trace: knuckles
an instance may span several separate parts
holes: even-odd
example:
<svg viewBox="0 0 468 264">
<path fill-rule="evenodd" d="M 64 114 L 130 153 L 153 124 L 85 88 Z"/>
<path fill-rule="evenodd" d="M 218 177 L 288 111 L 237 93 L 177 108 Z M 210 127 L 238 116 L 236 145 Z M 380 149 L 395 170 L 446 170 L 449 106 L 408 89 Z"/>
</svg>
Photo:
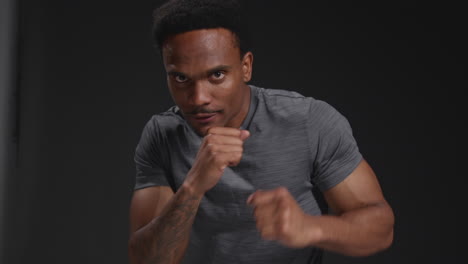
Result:
<svg viewBox="0 0 468 264">
<path fill-rule="evenodd" d="M 206 146 L 207 149 L 209 153 L 213 155 L 214 154 L 216 153 L 218 147 L 214 144 L 209 144 L 209 142 Z"/>
<path fill-rule="evenodd" d="M 233 155 L 234 159 L 238 161 L 237 163 L 239 162 L 242 157 L 242 152 L 234 152 Z"/>
<path fill-rule="evenodd" d="M 210 134 L 206 136 L 204 140 L 205 145 L 210 146 L 208 145 L 212 145 L 216 143 L 216 138 L 215 140 L 214 135 Z"/>
<path fill-rule="evenodd" d="M 278 197 L 279 198 L 285 198 L 289 196 L 289 190 L 288 192 L 287 188 L 283 187 L 280 187 L 275 190 L 276 194 Z"/>
<path fill-rule="evenodd" d="M 281 221 L 280 220 L 277 228 L 279 236 L 283 237 L 287 235 L 288 234 L 290 230 L 289 225 L 285 222 Z"/>
<path fill-rule="evenodd" d="M 275 198 L 271 201 L 272 203 L 256 206 L 253 213 L 256 221 L 256 226 L 263 238 L 268 239 L 276 239 L 290 244 L 295 238 L 295 224 L 299 216 L 296 212 L 292 197 L 286 188 L 281 187 L 274 190 Z M 266 206 L 275 206 L 276 208 L 275 212 L 267 210 L 265 210 Z M 259 190 L 260 196 L 262 194 Z"/>
</svg>

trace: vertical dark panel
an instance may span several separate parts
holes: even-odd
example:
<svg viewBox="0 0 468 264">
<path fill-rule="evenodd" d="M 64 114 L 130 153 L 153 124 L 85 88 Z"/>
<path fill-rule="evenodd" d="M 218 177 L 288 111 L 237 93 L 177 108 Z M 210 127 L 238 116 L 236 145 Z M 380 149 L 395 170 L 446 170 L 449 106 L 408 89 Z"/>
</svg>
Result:
<svg viewBox="0 0 468 264">
<path fill-rule="evenodd" d="M 152 113 L 163 110 L 170 102 L 166 91 L 159 93 L 154 79 L 160 76 L 150 35 L 152 2 L 148 1 L 135 5 L 127 1 L 98 2 L 92 1 L 22 1 L 21 6 L 21 122 L 21 140 L 19 148 L 18 177 L 13 178 L 9 187 L 11 204 L 8 216 L 9 228 L 7 235 L 8 263 L 127 263 L 128 207 L 134 178 L 133 152 L 143 126 Z"/>
<path fill-rule="evenodd" d="M 16 84 L 15 80 L 16 70 L 16 38 L 17 28 L 16 3 L 12 0 L 1 0 L 0 3 L 0 262 L 4 262 L 6 252 L 5 250 L 7 241 L 5 235 L 7 228 L 7 223 L 6 218 L 7 214 L 8 188 L 9 179 L 14 173 L 15 152 L 16 150 L 14 131 L 15 127 L 14 123 L 15 119 L 14 113 L 15 107 L 15 92 Z"/>
<path fill-rule="evenodd" d="M 34 64 L 39 62 L 43 55 L 42 50 L 44 44 L 41 37 L 43 26 L 44 10 L 31 10 L 25 9 L 25 2 L 18 2 L 18 41 L 19 55 L 16 62 L 18 66 L 17 95 L 18 99 L 17 114 L 18 151 L 15 169 L 15 175 L 10 175 L 6 191 L 8 203 L 5 220 L 7 227 L 4 234 L 5 244 L 5 263 L 21 263 L 32 261 L 36 252 L 30 248 L 35 248 L 34 244 L 49 244 L 47 239 L 37 239 L 34 223 L 38 220 L 37 215 L 41 208 L 40 203 L 42 201 L 39 175 L 41 160 L 37 158 L 41 156 L 40 147 L 44 133 L 42 133 L 43 110 L 41 107 L 44 87 L 43 78 L 44 68 Z M 25 23 L 25 17 L 36 23 Z"/>
</svg>

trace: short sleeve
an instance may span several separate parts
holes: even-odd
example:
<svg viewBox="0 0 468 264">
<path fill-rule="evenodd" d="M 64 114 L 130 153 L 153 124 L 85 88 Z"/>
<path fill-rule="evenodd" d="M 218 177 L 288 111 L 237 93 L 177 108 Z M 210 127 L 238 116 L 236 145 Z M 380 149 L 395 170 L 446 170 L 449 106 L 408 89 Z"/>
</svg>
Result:
<svg viewBox="0 0 468 264">
<path fill-rule="evenodd" d="M 358 148 L 356 141 L 353 136 L 351 127 L 347 119 L 334 108 L 323 101 L 315 100 L 311 105 L 311 116 L 315 117 L 316 122 L 310 125 L 310 129 L 314 130 L 315 148 L 316 152 L 313 164 L 313 171 L 312 182 L 319 187 L 322 192 L 333 187 L 350 175 L 362 160 L 362 156 Z"/>
<path fill-rule="evenodd" d="M 135 190 L 153 186 L 170 186 L 164 166 L 163 154 L 161 153 L 163 138 L 159 129 L 156 116 L 153 116 L 147 123 L 144 128 L 139 142 L 136 148 L 134 159 L 136 167 L 136 173 Z"/>
</svg>

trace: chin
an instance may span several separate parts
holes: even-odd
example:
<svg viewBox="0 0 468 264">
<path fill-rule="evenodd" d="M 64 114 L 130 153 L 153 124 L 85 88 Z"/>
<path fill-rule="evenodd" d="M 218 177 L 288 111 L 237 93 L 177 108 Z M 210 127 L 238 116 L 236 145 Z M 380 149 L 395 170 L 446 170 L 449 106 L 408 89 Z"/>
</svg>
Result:
<svg viewBox="0 0 468 264">
<path fill-rule="evenodd" d="M 206 136 L 207 134 L 207 132 L 209 128 L 205 128 L 201 129 L 194 129 L 197 134 L 202 137 Z"/>
<path fill-rule="evenodd" d="M 214 126 L 210 126 L 196 127 L 191 125 L 192 128 L 196 133 L 197 134 L 202 137 L 203 137 L 207 135 L 208 131 L 211 127 L 215 127 Z"/>
<path fill-rule="evenodd" d="M 207 135 L 210 128 L 217 127 L 226 127 L 226 124 L 221 120 L 217 120 L 214 122 L 201 125 L 196 123 L 189 122 L 189 124 L 192 128 L 198 135 L 203 137 Z"/>
</svg>

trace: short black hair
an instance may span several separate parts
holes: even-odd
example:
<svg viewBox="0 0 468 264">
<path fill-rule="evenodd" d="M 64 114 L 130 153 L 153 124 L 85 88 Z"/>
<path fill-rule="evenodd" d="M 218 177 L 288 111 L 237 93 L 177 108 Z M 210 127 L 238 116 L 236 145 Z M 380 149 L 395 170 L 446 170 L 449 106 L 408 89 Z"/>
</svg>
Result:
<svg viewBox="0 0 468 264">
<path fill-rule="evenodd" d="M 242 16 L 241 3 L 235 0 L 170 0 L 153 11 L 153 35 L 157 48 L 161 52 L 164 42 L 169 36 L 194 30 L 201 29 L 224 28 L 230 30 L 235 37 L 236 44 L 240 51 L 242 57 L 250 48 L 246 24 Z"/>
</svg>

